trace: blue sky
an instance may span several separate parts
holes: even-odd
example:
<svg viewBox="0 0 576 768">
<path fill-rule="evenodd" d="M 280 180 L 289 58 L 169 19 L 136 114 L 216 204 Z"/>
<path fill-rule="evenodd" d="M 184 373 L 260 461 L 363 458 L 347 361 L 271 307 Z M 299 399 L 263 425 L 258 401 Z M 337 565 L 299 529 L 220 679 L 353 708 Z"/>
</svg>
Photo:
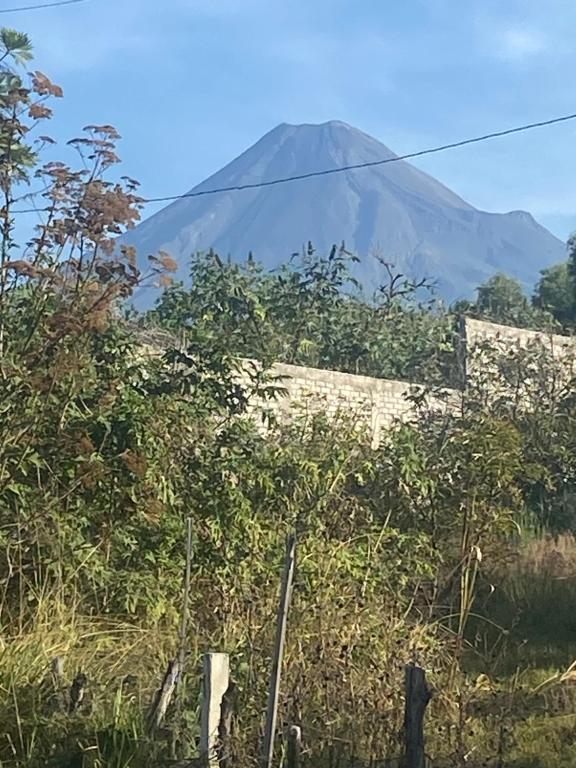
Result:
<svg viewBox="0 0 576 768">
<path fill-rule="evenodd" d="M 1 23 L 30 33 L 36 50 L 36 66 L 64 88 L 65 99 L 58 103 L 51 135 L 62 141 L 73 137 L 87 123 L 113 123 L 122 135 L 123 172 L 139 179 L 146 197 L 184 192 L 232 159 L 279 122 L 320 122 L 341 119 L 375 136 L 399 153 L 576 111 L 575 0 L 277 0 L 87 0 L 79 5 L 0 16 Z M 528 210 L 564 240 L 576 227 L 576 122 L 432 156 L 415 163 L 478 207 L 491 211 Z M 0 7 L 16 5 L 19 0 L 1 0 Z"/>
</svg>

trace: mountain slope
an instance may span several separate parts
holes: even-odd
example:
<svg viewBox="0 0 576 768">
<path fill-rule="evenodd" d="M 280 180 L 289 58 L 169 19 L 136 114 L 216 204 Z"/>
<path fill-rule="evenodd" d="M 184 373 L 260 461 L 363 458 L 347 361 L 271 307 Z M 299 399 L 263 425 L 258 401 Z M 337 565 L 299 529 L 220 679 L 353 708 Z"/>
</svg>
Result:
<svg viewBox="0 0 576 768">
<path fill-rule="evenodd" d="M 262 188 L 177 200 L 122 237 L 122 241 L 136 246 L 143 264 L 147 255 L 163 248 L 179 261 L 178 279 L 187 279 L 189 255 L 213 247 L 222 257 L 245 258 L 249 251 L 269 267 L 276 267 L 310 239 L 318 250 L 328 250 L 332 243 L 344 242 L 363 259 L 355 274 L 369 291 L 377 285 L 382 268 L 373 255 L 376 251 L 410 276 L 437 278 L 441 294 L 448 300 L 472 294 L 475 286 L 500 269 L 530 285 L 537 281 L 539 270 L 564 257 L 564 244 L 523 211 L 500 214 L 479 211 L 434 179 L 403 160 L 384 165 Z M 338 166 L 369 162 L 394 157 L 394 153 L 381 143 L 358 130 L 338 121 L 317 125 L 279 125 L 249 149 L 192 191 L 198 191 L 256 182 Z M 149 305 L 153 297 L 148 293 L 136 302 Z"/>
</svg>

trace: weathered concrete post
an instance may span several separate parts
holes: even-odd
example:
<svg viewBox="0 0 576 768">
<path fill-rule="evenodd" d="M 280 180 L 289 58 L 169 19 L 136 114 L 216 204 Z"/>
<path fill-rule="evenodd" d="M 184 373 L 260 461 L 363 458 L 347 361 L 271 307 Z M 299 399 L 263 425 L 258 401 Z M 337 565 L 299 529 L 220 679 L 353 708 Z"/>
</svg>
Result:
<svg viewBox="0 0 576 768">
<path fill-rule="evenodd" d="M 219 744 L 219 729 L 221 720 L 222 704 L 223 699 L 229 688 L 229 655 L 224 653 L 206 653 L 203 658 L 203 692 L 201 716 L 200 753 L 203 765 L 213 768 L 218 768 L 219 764 L 218 748 Z"/>
</svg>

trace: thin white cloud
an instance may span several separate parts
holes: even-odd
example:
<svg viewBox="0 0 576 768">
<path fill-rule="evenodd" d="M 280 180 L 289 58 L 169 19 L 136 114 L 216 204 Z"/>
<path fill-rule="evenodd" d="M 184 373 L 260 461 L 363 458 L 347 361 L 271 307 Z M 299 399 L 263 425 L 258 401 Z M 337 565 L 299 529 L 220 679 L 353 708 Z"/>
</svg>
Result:
<svg viewBox="0 0 576 768">
<path fill-rule="evenodd" d="M 483 5 L 474 12 L 474 30 L 479 52 L 485 56 L 502 62 L 517 63 L 529 62 L 551 51 L 553 43 L 556 48 L 559 42 L 556 30 L 552 30 L 545 16 L 534 12 L 529 13 L 525 6 L 523 12 L 508 3 L 505 10 L 500 6 L 503 12 L 499 14 L 493 4 Z"/>
<path fill-rule="evenodd" d="M 537 30 L 522 26 L 510 26 L 503 29 L 495 35 L 495 52 L 498 57 L 505 60 L 518 61 L 533 57 L 545 52 L 548 48 L 548 44 L 544 35 Z"/>
</svg>

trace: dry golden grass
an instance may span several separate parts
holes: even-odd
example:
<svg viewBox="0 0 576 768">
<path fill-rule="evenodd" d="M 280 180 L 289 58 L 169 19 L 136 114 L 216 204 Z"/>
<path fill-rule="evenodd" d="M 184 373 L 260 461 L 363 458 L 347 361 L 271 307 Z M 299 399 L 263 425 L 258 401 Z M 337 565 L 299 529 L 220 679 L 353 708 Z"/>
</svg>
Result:
<svg viewBox="0 0 576 768">
<path fill-rule="evenodd" d="M 576 579 L 576 539 L 572 533 L 564 533 L 558 536 L 546 535 L 530 539 L 520 547 L 515 564 L 515 569 L 519 577 L 540 575 L 548 579 L 557 580 Z"/>
</svg>

